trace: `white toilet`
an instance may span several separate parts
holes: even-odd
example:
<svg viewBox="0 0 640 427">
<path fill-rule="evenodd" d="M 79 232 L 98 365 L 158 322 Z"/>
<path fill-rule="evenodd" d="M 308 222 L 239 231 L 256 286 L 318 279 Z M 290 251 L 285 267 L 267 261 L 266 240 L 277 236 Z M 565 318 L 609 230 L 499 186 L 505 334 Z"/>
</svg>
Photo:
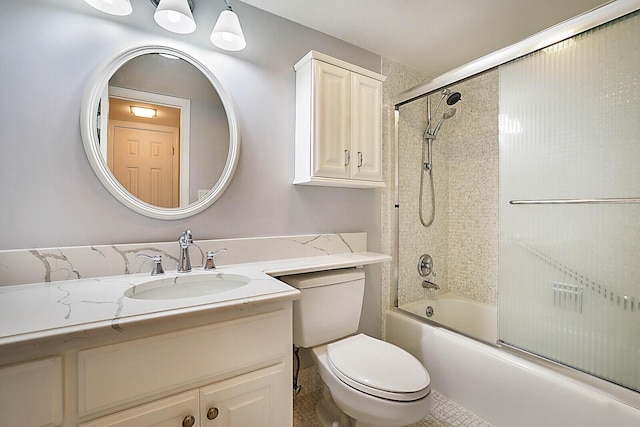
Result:
<svg viewBox="0 0 640 427">
<path fill-rule="evenodd" d="M 432 399 L 429 374 L 421 363 L 413 356 L 399 347 L 363 334 L 353 335 L 358 328 L 364 292 L 364 273 L 362 269 L 351 268 L 290 276 L 286 276 L 279 279 L 301 291 L 301 298 L 293 302 L 293 340 L 295 346 L 311 349 L 318 366 L 320 376 L 324 384 L 323 397 L 316 407 L 316 413 L 323 426 L 336 427 L 403 426 L 417 422 L 426 416 L 431 409 Z"/>
</svg>

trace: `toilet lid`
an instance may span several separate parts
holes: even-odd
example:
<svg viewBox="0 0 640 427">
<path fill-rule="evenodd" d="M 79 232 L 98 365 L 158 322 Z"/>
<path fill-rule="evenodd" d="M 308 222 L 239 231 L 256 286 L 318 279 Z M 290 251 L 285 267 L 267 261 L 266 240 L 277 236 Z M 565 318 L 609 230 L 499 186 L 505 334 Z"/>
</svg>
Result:
<svg viewBox="0 0 640 427">
<path fill-rule="evenodd" d="M 395 345 L 360 334 L 328 345 L 327 350 L 327 357 L 331 371 L 341 380 L 352 387 L 369 394 L 391 400 L 402 401 L 410 401 L 417 400 L 427 395 L 430 391 L 430 377 L 423 365 L 413 356 Z"/>
</svg>

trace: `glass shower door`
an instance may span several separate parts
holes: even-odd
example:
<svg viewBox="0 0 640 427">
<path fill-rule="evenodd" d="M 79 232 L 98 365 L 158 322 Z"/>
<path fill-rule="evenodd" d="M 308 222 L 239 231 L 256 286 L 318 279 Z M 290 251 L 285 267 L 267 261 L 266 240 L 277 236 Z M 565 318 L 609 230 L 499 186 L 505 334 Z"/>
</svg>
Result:
<svg viewBox="0 0 640 427">
<path fill-rule="evenodd" d="M 636 45 L 640 37 L 640 15 L 636 12 L 500 67 L 500 205 L 499 338 L 504 343 L 559 362 L 640 392 L 640 178 L 640 50 Z"/>
</svg>

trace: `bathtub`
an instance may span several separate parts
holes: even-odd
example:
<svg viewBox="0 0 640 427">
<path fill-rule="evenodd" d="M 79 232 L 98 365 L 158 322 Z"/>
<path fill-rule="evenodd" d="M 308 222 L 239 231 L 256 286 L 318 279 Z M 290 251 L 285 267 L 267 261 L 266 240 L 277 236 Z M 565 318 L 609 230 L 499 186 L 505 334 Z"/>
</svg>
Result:
<svg viewBox="0 0 640 427">
<path fill-rule="evenodd" d="M 399 306 L 401 309 L 457 332 L 490 344 L 495 344 L 497 340 L 497 305 L 483 303 L 451 293 L 447 293 L 430 300 L 423 300 Z"/>
<path fill-rule="evenodd" d="M 425 366 L 431 375 L 431 388 L 458 403 L 496 427 L 561 427 L 640 426 L 640 394 L 613 385 L 581 373 L 573 373 L 567 368 L 555 366 L 549 362 L 529 360 L 499 347 L 488 345 L 441 327 L 429 323 L 395 309 L 386 311 L 385 324 L 386 340 L 399 346 L 414 354 Z M 416 311 L 422 310 L 422 306 L 416 302 Z M 585 383 L 584 376 L 589 378 Z"/>
</svg>

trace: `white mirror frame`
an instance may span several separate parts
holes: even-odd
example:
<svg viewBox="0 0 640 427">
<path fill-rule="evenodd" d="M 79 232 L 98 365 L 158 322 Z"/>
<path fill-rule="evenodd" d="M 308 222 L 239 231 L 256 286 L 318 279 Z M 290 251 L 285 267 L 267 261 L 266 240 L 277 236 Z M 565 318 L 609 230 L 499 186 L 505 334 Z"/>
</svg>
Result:
<svg viewBox="0 0 640 427">
<path fill-rule="evenodd" d="M 192 56 L 180 50 L 168 46 L 150 45 L 145 45 L 127 49 L 119 53 L 99 66 L 90 80 L 82 102 L 80 120 L 82 140 L 87 157 L 96 175 L 108 191 L 118 200 L 129 208 L 143 215 L 157 219 L 169 220 L 186 218 L 203 211 L 213 204 L 223 193 L 231 181 L 239 159 L 240 145 L 240 131 L 237 116 L 233 102 L 220 83 L 208 68 Z M 185 207 L 175 208 L 164 208 L 152 205 L 142 201 L 125 189 L 115 177 L 104 160 L 100 152 L 100 146 L 96 131 L 99 127 L 97 122 L 98 112 L 98 107 L 104 91 L 115 72 L 128 61 L 143 54 L 162 53 L 175 56 L 188 62 L 202 72 L 208 79 L 218 93 L 226 112 L 229 128 L 229 148 L 226 164 L 218 180 L 205 197 Z"/>
</svg>

